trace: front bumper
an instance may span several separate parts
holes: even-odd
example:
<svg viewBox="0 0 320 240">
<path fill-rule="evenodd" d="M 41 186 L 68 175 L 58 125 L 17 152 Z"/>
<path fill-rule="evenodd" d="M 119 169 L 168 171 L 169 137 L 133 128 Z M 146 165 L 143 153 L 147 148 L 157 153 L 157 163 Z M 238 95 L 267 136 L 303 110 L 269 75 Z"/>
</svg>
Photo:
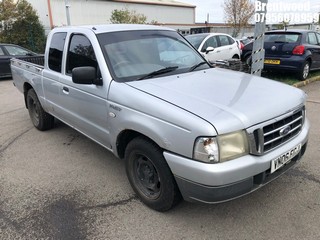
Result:
<svg viewBox="0 0 320 240">
<path fill-rule="evenodd" d="M 247 194 L 257 189 L 276 178 L 295 165 L 305 152 L 307 146 L 308 134 L 310 125 L 307 119 L 299 135 L 280 147 L 262 156 L 247 155 L 237 159 L 222 163 L 216 164 L 208 164 L 188 159 L 168 152 L 164 152 L 164 156 L 168 163 L 179 187 L 181 193 L 186 201 L 198 201 L 208 203 L 216 203 L 230 200 Z M 298 145 L 302 145 L 300 153 L 291 160 L 291 162 L 275 172 L 270 174 L 271 161 L 286 152 Z"/>
</svg>

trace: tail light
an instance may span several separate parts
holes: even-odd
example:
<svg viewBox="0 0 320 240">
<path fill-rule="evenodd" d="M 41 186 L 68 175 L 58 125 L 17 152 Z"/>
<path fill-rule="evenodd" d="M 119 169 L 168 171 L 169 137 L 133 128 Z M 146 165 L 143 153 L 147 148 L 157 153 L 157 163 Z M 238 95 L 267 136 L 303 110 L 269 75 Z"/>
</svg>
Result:
<svg viewBox="0 0 320 240">
<path fill-rule="evenodd" d="M 244 46 L 244 45 L 241 41 L 240 43 L 240 50 L 243 50 Z"/>
<path fill-rule="evenodd" d="M 293 50 L 292 54 L 295 55 L 303 55 L 305 52 L 305 47 L 303 45 L 299 45 L 297 46 L 293 49 Z"/>
</svg>

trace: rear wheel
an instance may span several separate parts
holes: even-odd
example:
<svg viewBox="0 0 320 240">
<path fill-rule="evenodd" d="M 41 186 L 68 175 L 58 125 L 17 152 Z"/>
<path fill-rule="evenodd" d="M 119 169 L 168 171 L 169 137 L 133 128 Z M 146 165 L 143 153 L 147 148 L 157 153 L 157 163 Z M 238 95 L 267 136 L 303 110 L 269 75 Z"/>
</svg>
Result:
<svg viewBox="0 0 320 240">
<path fill-rule="evenodd" d="M 249 55 L 245 57 L 244 60 L 245 64 L 246 64 L 251 67 L 252 61 L 252 57 L 253 56 Z"/>
<path fill-rule="evenodd" d="M 155 210 L 163 212 L 168 210 L 177 204 L 180 200 L 181 196 L 174 178 L 163 156 L 162 150 L 154 143 L 142 137 L 138 137 L 130 142 L 127 147 L 125 152 L 126 170 L 129 181 L 132 187 L 143 203 L 144 203 L 149 207 Z"/>
<path fill-rule="evenodd" d="M 299 73 L 297 74 L 299 74 L 298 78 L 300 79 L 298 80 L 306 80 L 310 72 L 310 65 L 311 65 L 309 61 L 306 61 L 303 66 Z"/>
<path fill-rule="evenodd" d="M 26 97 L 28 110 L 29 111 L 29 115 L 33 124 L 37 129 L 42 131 L 47 130 L 53 128 L 54 124 L 54 117 L 44 111 L 36 94 L 34 90 L 35 89 L 30 89 L 27 93 L 27 99 Z"/>
</svg>

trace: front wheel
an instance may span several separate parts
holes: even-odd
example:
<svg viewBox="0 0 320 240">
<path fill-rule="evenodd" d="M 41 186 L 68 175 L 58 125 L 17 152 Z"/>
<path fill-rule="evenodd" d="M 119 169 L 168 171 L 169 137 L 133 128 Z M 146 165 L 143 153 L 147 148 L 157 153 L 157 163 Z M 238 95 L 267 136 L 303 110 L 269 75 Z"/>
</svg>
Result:
<svg viewBox="0 0 320 240">
<path fill-rule="evenodd" d="M 37 129 L 42 131 L 47 130 L 53 128 L 54 124 L 54 117 L 44 111 L 36 94 L 34 90 L 35 89 L 30 89 L 27 93 L 27 98 L 26 98 L 29 115 L 33 124 Z"/>
<path fill-rule="evenodd" d="M 309 74 L 310 70 L 310 62 L 308 61 L 306 61 L 303 66 L 301 70 L 300 71 L 298 76 L 299 80 L 306 80 Z"/>
<path fill-rule="evenodd" d="M 144 203 L 149 207 L 155 210 L 163 212 L 168 210 L 177 204 L 180 200 L 181 196 L 174 178 L 163 156 L 162 150 L 154 143 L 142 137 L 138 137 L 131 141 L 128 145 L 125 152 L 126 168 L 127 176 L 132 187 L 143 203 Z"/>
</svg>

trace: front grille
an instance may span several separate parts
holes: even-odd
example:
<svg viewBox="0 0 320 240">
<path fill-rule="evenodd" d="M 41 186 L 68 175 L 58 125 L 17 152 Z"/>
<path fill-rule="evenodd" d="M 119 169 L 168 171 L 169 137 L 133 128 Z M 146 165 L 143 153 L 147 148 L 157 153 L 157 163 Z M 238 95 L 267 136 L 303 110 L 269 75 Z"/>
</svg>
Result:
<svg viewBox="0 0 320 240">
<path fill-rule="evenodd" d="M 289 114 L 285 116 L 281 119 L 277 119 L 260 126 L 253 131 L 252 134 L 249 134 L 250 138 L 250 143 L 251 153 L 260 155 L 264 153 L 268 152 L 277 147 L 288 141 L 298 134 L 301 130 L 304 123 L 305 115 L 305 110 L 306 109 L 302 108 Z"/>
</svg>

